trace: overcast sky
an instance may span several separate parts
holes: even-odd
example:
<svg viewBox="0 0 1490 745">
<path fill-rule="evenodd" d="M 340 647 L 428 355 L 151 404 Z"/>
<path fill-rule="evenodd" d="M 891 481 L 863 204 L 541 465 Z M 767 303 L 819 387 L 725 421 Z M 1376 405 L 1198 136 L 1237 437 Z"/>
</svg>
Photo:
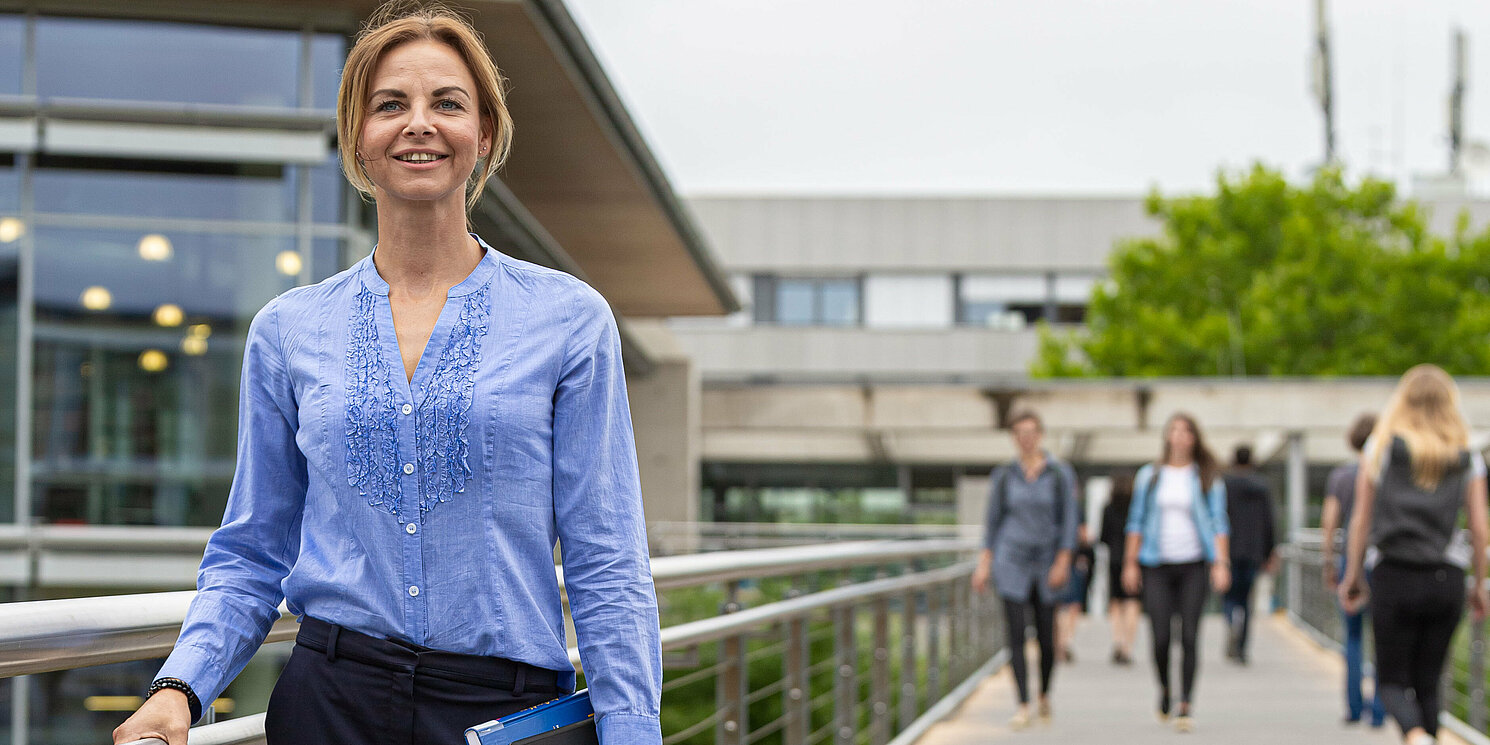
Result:
<svg viewBox="0 0 1490 745">
<path fill-rule="evenodd" d="M 675 186 L 683 194 L 731 193 L 1131 194 L 1157 186 L 1167 191 L 1207 189 L 1218 168 L 1238 168 L 1260 159 L 1298 178 L 1323 158 L 1322 116 L 1310 92 L 1314 0 L 566 0 Z M 1451 30 L 1462 25 L 1470 39 L 1466 128 L 1470 139 L 1490 141 L 1490 3 L 1461 0 L 1331 0 L 1339 152 L 1353 175 L 1372 173 L 1401 180 L 1446 169 Z M 1490 163 L 1476 164 L 1476 187 L 1490 183 Z"/>
</svg>

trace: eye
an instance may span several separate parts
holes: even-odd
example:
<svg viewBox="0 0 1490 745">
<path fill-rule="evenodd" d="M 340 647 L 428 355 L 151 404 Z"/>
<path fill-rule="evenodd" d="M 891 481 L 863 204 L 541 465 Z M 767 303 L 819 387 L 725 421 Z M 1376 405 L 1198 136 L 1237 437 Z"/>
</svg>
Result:
<svg viewBox="0 0 1490 745">
<path fill-rule="evenodd" d="M 376 105 L 374 110 L 380 112 L 390 112 L 398 110 L 401 104 L 397 101 L 389 100 Z"/>
<path fill-rule="evenodd" d="M 437 103 L 437 106 L 443 110 L 451 111 L 460 110 L 462 107 L 460 103 L 452 99 L 444 99 Z"/>
</svg>

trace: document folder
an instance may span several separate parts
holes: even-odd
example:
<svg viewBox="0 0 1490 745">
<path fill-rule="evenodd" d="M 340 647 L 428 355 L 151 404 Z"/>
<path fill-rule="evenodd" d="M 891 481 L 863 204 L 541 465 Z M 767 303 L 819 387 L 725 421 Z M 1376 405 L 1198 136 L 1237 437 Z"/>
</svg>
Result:
<svg viewBox="0 0 1490 745">
<path fill-rule="evenodd" d="M 598 745 L 598 736 L 595 726 L 593 709 L 586 689 L 467 729 L 464 736 L 468 745 Z"/>
</svg>

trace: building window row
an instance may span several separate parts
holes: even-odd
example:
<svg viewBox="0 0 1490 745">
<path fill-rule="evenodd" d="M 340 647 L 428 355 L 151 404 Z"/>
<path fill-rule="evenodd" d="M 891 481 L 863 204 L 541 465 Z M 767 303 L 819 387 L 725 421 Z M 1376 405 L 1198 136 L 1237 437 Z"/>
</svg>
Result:
<svg viewBox="0 0 1490 745">
<path fill-rule="evenodd" d="M 1088 301 L 1098 278 L 1091 274 L 1048 273 L 1004 274 L 867 274 L 850 276 L 824 277 L 755 274 L 749 280 L 750 320 L 759 325 L 930 329 L 960 326 L 1019 331 L 1042 320 L 1055 324 L 1075 324 L 1084 321 Z"/>
</svg>

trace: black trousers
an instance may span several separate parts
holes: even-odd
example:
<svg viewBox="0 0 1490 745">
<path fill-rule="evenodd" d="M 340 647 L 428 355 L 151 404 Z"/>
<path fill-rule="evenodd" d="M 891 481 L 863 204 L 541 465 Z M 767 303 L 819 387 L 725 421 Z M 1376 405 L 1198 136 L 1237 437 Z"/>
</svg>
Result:
<svg viewBox="0 0 1490 745">
<path fill-rule="evenodd" d="M 399 641 L 379 639 L 305 617 L 291 657 L 271 695 L 265 721 L 267 745 L 404 745 L 463 742 L 464 729 L 544 702 L 562 694 L 556 672 L 508 660 L 433 650 Z"/>
<path fill-rule="evenodd" d="M 1028 626 L 1032 616 L 1035 625 L 1040 657 L 1040 692 L 1042 696 L 1049 693 L 1055 663 L 1054 636 L 1054 606 L 1040 602 L 1039 587 L 1031 587 L 1029 600 L 1025 601 L 1003 598 L 1006 617 L 1006 632 L 1012 670 L 1014 674 L 1019 701 L 1023 704 L 1029 702 L 1027 664 L 1025 648 Z"/>
<path fill-rule="evenodd" d="M 1465 576 L 1463 570 L 1449 565 L 1428 566 L 1399 563 L 1389 559 L 1381 562 L 1374 571 L 1372 582 L 1371 618 L 1375 635 L 1378 695 L 1384 707 L 1397 721 L 1403 732 L 1420 727 L 1435 737 L 1441 703 L 1439 682 L 1454 632 L 1462 616 L 1465 597 Z"/>
<path fill-rule="evenodd" d="M 1224 596 L 1223 607 L 1227 622 L 1231 629 L 1235 646 L 1232 650 L 1239 658 L 1245 660 L 1249 637 L 1253 590 L 1261 568 L 1257 561 L 1243 557 L 1237 557 L 1232 564 L 1230 587 Z"/>
<path fill-rule="evenodd" d="M 1174 617 L 1178 616 L 1181 629 L 1182 673 L 1180 701 L 1187 704 L 1191 702 L 1198 666 L 1198 638 L 1200 619 L 1208 594 L 1208 569 L 1206 563 L 1198 561 L 1181 564 L 1165 564 L 1143 568 L 1143 604 L 1151 622 L 1154 659 L 1164 701 L 1167 706 L 1171 694 L 1170 663 Z"/>
</svg>

